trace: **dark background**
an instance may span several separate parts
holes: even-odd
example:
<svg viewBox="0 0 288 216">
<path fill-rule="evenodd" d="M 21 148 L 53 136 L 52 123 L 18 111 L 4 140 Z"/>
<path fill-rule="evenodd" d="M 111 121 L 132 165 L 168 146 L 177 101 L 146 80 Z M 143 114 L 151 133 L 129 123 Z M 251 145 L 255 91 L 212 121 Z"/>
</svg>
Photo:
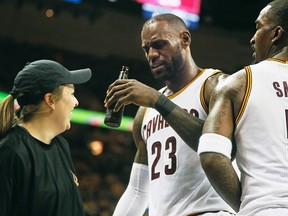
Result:
<svg viewBox="0 0 288 216">
<path fill-rule="evenodd" d="M 105 112 L 103 105 L 106 89 L 118 76 L 119 71 L 123 64 L 130 67 L 130 77 L 141 81 L 156 88 L 160 88 L 161 84 L 153 80 L 141 49 L 140 38 L 141 27 L 145 20 L 142 18 L 141 5 L 129 0 L 119 0 L 115 2 L 110 2 L 106 0 L 82 0 L 81 4 L 76 5 L 56 0 L 26 0 L 0 0 L 0 91 L 10 91 L 14 78 L 18 71 L 22 69 L 25 63 L 39 59 L 52 59 L 61 63 L 69 69 L 76 69 L 90 67 L 93 73 L 92 79 L 86 84 L 77 86 L 76 95 L 80 103 L 79 108 Z M 87 213 L 92 216 L 106 216 L 111 215 L 120 196 L 128 183 L 129 175 L 136 148 L 130 131 L 125 132 L 116 130 L 77 124 L 73 123 L 72 128 L 63 134 L 71 144 L 71 149 L 80 182 L 80 188 L 82 192 Z M 218 68 L 228 73 L 234 72 L 251 62 L 251 52 L 249 42 L 254 33 L 256 19 L 260 10 L 270 1 L 260 0 L 202 0 L 200 22 L 199 29 L 191 30 L 192 38 L 191 52 L 198 66 Z M 100 141 L 103 145 L 103 152 L 96 156 L 90 153 L 89 143 L 95 140 Z M 125 116 L 134 117 L 138 107 L 130 105 L 125 108 Z M 47 18 L 44 13 L 50 8 L 55 12 L 53 17 Z"/>
</svg>

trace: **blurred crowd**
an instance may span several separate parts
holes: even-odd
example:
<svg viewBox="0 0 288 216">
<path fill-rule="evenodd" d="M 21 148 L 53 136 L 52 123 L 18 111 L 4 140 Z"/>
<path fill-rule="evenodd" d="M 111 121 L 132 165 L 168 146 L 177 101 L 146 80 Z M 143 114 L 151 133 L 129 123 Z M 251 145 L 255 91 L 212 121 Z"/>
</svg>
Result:
<svg viewBox="0 0 288 216">
<path fill-rule="evenodd" d="M 73 145 L 71 147 L 72 155 L 79 180 L 79 185 L 82 195 L 87 215 L 92 216 L 111 216 L 118 200 L 124 191 L 127 185 L 129 179 L 129 175 L 136 148 L 132 140 L 131 132 L 122 132 L 114 130 L 95 128 L 93 130 L 93 139 L 98 141 L 103 144 L 103 149 L 97 152 L 99 155 L 93 154 L 88 141 L 85 145 L 81 144 L 77 144 L 72 141 Z M 77 134 L 81 137 L 81 132 Z"/>
</svg>

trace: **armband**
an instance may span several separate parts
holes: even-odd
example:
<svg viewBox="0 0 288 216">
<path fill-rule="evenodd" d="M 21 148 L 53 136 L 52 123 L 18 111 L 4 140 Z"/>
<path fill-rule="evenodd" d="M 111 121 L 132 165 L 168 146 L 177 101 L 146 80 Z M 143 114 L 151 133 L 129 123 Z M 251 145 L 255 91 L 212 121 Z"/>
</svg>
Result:
<svg viewBox="0 0 288 216">
<path fill-rule="evenodd" d="M 218 134 L 212 133 L 204 133 L 200 138 L 199 142 L 198 151 L 197 150 L 198 155 L 205 152 L 214 152 L 219 153 L 231 159 L 232 145 L 232 143 L 230 139 L 224 136 Z"/>
<path fill-rule="evenodd" d="M 157 100 L 155 104 L 155 109 L 164 117 L 166 117 L 176 106 L 176 104 L 174 103 L 165 96 L 162 93 Z"/>
</svg>

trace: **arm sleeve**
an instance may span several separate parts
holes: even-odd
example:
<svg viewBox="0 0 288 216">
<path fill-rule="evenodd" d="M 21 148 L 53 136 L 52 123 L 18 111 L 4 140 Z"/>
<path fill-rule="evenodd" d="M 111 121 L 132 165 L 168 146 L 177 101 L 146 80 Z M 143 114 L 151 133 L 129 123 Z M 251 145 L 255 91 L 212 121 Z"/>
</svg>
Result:
<svg viewBox="0 0 288 216">
<path fill-rule="evenodd" d="M 113 216 L 141 216 L 144 214 L 145 210 L 148 206 L 149 195 L 149 177 L 148 166 L 146 165 L 141 164 L 137 163 L 133 163 L 132 169 L 131 171 L 129 183 L 125 191 L 121 197 L 119 201 L 113 214 Z"/>
</svg>

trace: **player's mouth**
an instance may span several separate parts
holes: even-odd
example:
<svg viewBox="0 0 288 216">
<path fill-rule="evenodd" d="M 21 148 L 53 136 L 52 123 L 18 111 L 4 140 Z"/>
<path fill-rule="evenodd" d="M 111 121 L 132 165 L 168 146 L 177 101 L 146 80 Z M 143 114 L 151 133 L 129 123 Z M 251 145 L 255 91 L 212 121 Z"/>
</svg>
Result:
<svg viewBox="0 0 288 216">
<path fill-rule="evenodd" d="M 152 72 L 155 73 L 159 73 L 164 69 L 164 65 L 162 64 L 158 64 L 160 65 L 153 65 L 151 68 Z"/>
</svg>

